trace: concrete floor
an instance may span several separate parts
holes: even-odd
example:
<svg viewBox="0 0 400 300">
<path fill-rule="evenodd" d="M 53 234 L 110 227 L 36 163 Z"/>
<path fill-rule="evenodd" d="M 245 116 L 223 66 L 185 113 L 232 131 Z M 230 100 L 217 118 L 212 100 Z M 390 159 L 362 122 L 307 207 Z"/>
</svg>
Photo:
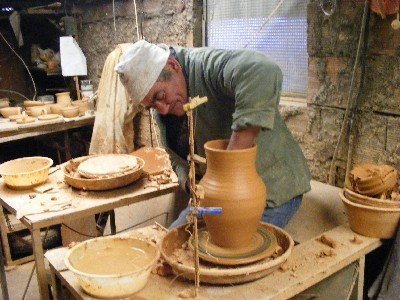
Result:
<svg viewBox="0 0 400 300">
<path fill-rule="evenodd" d="M 34 262 L 29 262 L 24 264 L 10 268 L 6 267 L 6 273 L 8 289 L 9 297 L 10 300 L 21 300 L 23 296 L 26 287 L 31 273 L 34 266 Z M 33 300 L 40 299 L 38 286 L 36 278 L 36 271 L 34 273 L 25 297 L 26 300 Z"/>
</svg>

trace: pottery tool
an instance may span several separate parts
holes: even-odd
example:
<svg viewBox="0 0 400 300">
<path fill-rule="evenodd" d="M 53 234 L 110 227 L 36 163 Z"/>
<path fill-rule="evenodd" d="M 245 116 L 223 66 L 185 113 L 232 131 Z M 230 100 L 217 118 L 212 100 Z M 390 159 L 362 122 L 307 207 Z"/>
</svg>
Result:
<svg viewBox="0 0 400 300">
<path fill-rule="evenodd" d="M 190 200 L 191 212 L 194 218 L 193 219 L 194 224 L 193 228 L 194 242 L 195 266 L 195 297 L 197 297 L 200 284 L 199 259 L 198 246 L 198 216 L 201 216 L 205 214 L 213 214 L 213 215 L 222 213 L 222 208 L 203 208 L 199 207 L 199 200 L 204 198 L 204 191 L 201 186 L 196 185 L 195 176 L 195 163 L 198 159 L 194 152 L 194 129 L 193 110 L 208 101 L 207 97 L 197 97 L 189 99 L 189 103 L 185 104 L 183 107 L 188 117 L 189 133 L 189 148 L 190 146 L 189 158 L 188 158 L 190 166 L 189 170 L 190 196 Z"/>
</svg>

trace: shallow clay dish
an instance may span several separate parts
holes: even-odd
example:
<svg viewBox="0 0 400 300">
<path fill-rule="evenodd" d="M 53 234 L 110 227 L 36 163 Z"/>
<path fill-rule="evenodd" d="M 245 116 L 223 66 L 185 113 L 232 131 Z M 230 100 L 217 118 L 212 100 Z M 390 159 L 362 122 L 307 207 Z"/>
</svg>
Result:
<svg viewBox="0 0 400 300">
<path fill-rule="evenodd" d="M 263 259 L 251 264 L 238 266 L 217 266 L 213 264 L 201 261 L 199 266 L 200 276 L 200 281 L 204 283 L 217 284 L 229 284 L 249 282 L 256 280 L 274 272 L 287 260 L 291 253 L 294 243 L 291 237 L 283 230 L 270 224 L 262 223 L 264 227 L 275 235 L 278 245 L 282 249 L 277 253 L 276 258 L 269 258 Z M 177 255 L 177 253 L 182 252 L 190 237 L 190 233 L 185 230 L 186 225 L 182 225 L 170 231 L 163 239 L 161 243 L 161 254 L 166 261 L 172 268 L 173 273 L 183 278 L 188 279 L 193 281 L 195 276 L 194 261 L 193 256 Z M 190 249 L 183 253 L 193 253 Z"/>
<path fill-rule="evenodd" d="M 128 237 L 100 237 L 83 242 L 75 246 L 69 250 L 64 260 L 66 266 L 73 272 L 84 291 L 88 294 L 95 297 L 113 299 L 119 299 L 128 297 L 140 290 L 146 285 L 151 271 L 158 259 L 160 255 L 158 248 L 155 244 L 144 240 Z"/>
<path fill-rule="evenodd" d="M 38 116 L 38 119 L 41 120 L 49 120 L 56 119 L 62 116 L 58 115 L 59 114 L 45 114 L 47 115 L 42 115 Z"/>
<path fill-rule="evenodd" d="M 107 154 L 103 155 L 99 155 L 91 157 L 86 160 L 79 165 L 77 170 L 79 174 L 83 177 L 88 178 L 97 178 L 114 177 L 119 174 L 134 170 L 138 167 L 138 163 L 136 157 L 132 155 L 124 154 Z"/>
<path fill-rule="evenodd" d="M 199 257 L 206 261 L 221 265 L 239 265 L 248 264 L 270 256 L 274 253 L 277 248 L 277 241 L 275 235 L 269 230 L 263 226 L 260 226 L 257 231 L 253 236 L 250 242 L 247 246 L 239 248 L 226 248 L 216 245 L 211 239 L 206 227 L 200 228 L 199 231 Z M 189 245 L 193 251 L 194 248 L 194 239 L 190 237 Z"/>
<path fill-rule="evenodd" d="M 36 118 L 28 116 L 24 117 L 23 117 L 16 120 L 16 123 L 19 124 L 23 124 L 32 123 L 36 121 Z"/>
<path fill-rule="evenodd" d="M 9 120 L 10 118 L 10 121 L 14 122 L 18 119 L 20 119 L 24 116 L 21 114 L 16 114 L 18 115 L 13 115 L 8 117 Z"/>
<path fill-rule="evenodd" d="M 87 156 L 74 159 L 65 164 L 63 168 L 64 176 L 65 181 L 70 185 L 76 188 L 86 190 L 108 190 L 122 187 L 130 184 L 138 180 L 142 177 L 144 164 L 145 164 L 143 160 L 137 157 L 138 165 L 140 166 L 136 169 L 125 173 L 121 173 L 114 177 L 100 178 L 93 179 L 83 178 L 80 175 L 77 171 L 77 169 L 80 163 L 91 157 L 92 156 Z"/>
<path fill-rule="evenodd" d="M 344 194 L 347 199 L 351 201 L 359 204 L 377 207 L 390 208 L 390 207 L 395 208 L 400 208 L 400 201 L 387 200 L 383 200 L 378 198 L 369 197 L 364 195 L 359 194 L 346 188 L 344 190 Z"/>
<path fill-rule="evenodd" d="M 365 236 L 384 239 L 392 238 L 396 232 L 400 217 L 400 208 L 391 208 L 373 207 L 352 202 L 345 197 L 342 190 L 339 194 L 342 201 L 345 207 L 350 227 L 354 232 Z"/>
</svg>

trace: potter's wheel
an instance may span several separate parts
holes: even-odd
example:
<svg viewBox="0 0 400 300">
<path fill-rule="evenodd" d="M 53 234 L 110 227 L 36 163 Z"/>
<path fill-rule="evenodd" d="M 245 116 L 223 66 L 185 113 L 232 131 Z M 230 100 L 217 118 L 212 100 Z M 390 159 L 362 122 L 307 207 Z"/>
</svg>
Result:
<svg viewBox="0 0 400 300">
<path fill-rule="evenodd" d="M 262 278 L 278 269 L 287 259 L 290 256 L 294 243 L 290 235 L 283 230 L 277 227 L 267 223 L 261 223 L 261 225 L 275 236 L 279 249 L 271 256 L 246 265 L 228 266 L 218 265 L 200 260 L 199 269 L 200 277 L 200 281 L 204 283 L 217 284 L 225 284 L 242 283 L 256 280 Z M 168 232 L 161 242 L 161 252 L 162 256 L 171 267 L 174 274 L 181 278 L 192 280 L 195 278 L 194 257 L 193 251 L 188 246 L 188 242 L 190 238 L 191 229 L 185 230 L 186 225 L 182 225 Z"/>
<path fill-rule="evenodd" d="M 199 228 L 198 241 L 199 257 L 204 260 L 210 262 L 220 265 L 237 265 L 248 264 L 270 256 L 274 253 L 278 246 L 276 236 L 266 227 L 261 225 L 257 230 L 257 231 L 252 237 L 250 241 L 245 247 L 237 248 L 225 248 L 219 246 L 213 242 L 206 227 Z M 189 246 L 194 250 L 194 239 L 190 237 Z"/>
</svg>

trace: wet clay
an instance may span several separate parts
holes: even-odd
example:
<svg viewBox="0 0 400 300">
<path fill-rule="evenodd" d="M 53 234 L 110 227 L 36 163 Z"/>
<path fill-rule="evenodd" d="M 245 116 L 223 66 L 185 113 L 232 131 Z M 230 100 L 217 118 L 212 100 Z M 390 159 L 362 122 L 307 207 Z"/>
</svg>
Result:
<svg viewBox="0 0 400 300">
<path fill-rule="evenodd" d="M 136 271 L 141 269 L 148 264 L 154 259 L 154 255 L 150 256 L 142 249 L 134 247 L 128 247 L 125 245 L 115 245 L 115 246 L 88 252 L 77 262 L 73 266 L 78 270 L 85 273 L 100 275 L 122 274 Z"/>
<path fill-rule="evenodd" d="M 204 147 L 206 152 L 207 166 L 206 173 L 199 184 L 204 188 L 205 196 L 201 201 L 200 206 L 207 207 L 222 207 L 222 214 L 217 216 L 203 216 L 211 238 L 214 243 L 221 247 L 236 248 L 243 247 L 250 243 L 252 238 L 258 227 L 261 216 L 266 203 L 267 190 L 261 178 L 257 173 L 255 164 L 257 149 L 257 145 L 251 148 L 240 150 L 226 150 L 228 144 L 228 140 L 214 140 L 206 143 Z"/>
</svg>

